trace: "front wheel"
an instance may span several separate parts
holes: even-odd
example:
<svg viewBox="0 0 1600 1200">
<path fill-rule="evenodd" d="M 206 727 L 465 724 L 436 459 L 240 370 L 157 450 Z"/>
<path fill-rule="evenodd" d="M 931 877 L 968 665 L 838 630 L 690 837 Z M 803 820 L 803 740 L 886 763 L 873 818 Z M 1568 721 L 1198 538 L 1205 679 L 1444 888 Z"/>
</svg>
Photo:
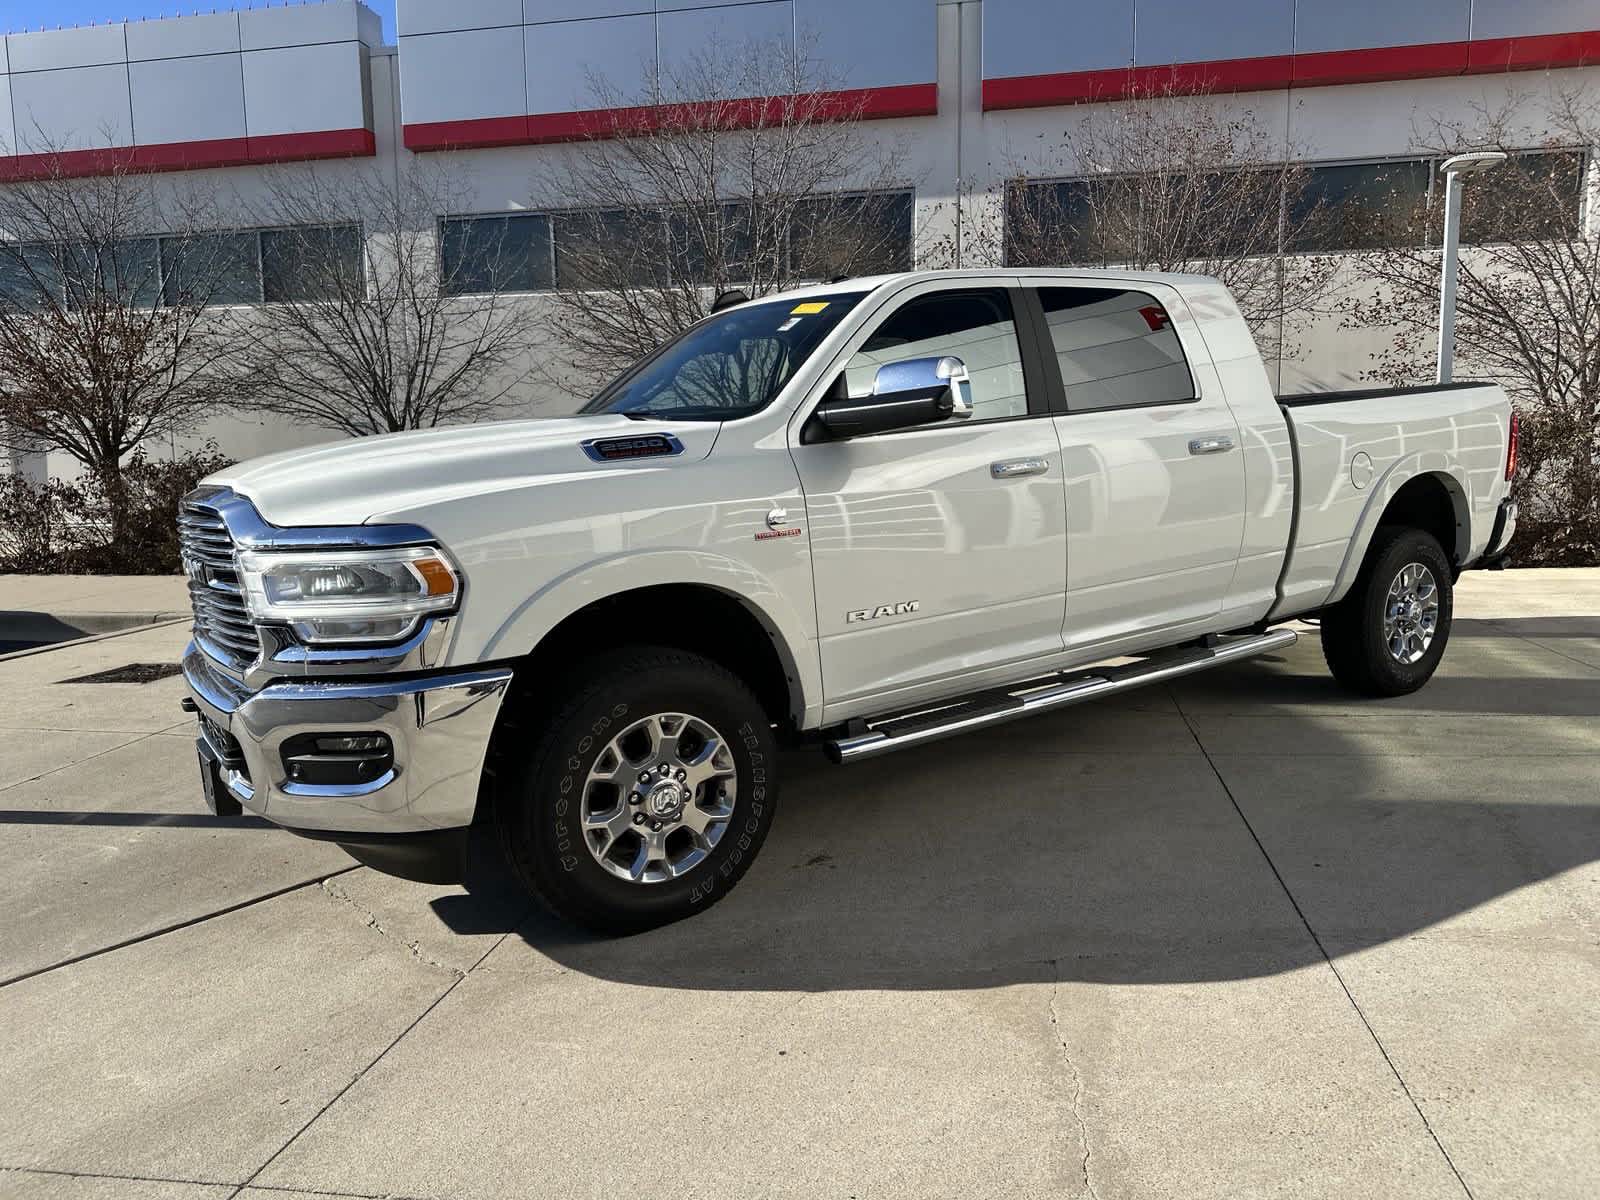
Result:
<svg viewBox="0 0 1600 1200">
<path fill-rule="evenodd" d="M 510 861 L 526 886 L 559 916 L 600 933 L 632 933 L 681 919 L 708 908 L 740 881 L 771 827 L 776 805 L 775 742 L 767 716 L 748 688 L 724 668 L 699 656 L 670 649 L 640 647 L 602 655 L 567 681 L 564 700 L 540 719 L 543 729 L 530 753 L 508 746 L 497 751 L 495 814 Z"/>
<path fill-rule="evenodd" d="M 1340 683 L 1354 691 L 1371 696 L 1396 696 L 1416 691 L 1428 681 L 1439 664 L 1449 638 L 1453 609 L 1453 575 L 1450 563 L 1434 536 L 1412 528 L 1382 527 L 1376 537 L 1361 572 L 1349 594 L 1322 617 L 1321 642 L 1330 671 Z"/>
</svg>

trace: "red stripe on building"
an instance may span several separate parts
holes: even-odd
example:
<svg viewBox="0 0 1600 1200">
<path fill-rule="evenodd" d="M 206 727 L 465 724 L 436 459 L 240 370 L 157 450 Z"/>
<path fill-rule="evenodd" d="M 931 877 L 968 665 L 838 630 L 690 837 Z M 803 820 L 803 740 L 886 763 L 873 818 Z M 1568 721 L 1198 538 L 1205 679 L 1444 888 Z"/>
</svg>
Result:
<svg viewBox="0 0 1600 1200">
<path fill-rule="evenodd" d="M 710 126 L 732 129 L 750 128 L 783 120 L 791 105 L 807 120 L 886 119 L 937 114 L 937 84 L 923 84 L 835 91 L 795 98 L 784 97 L 590 110 L 473 120 L 405 125 L 404 144 L 413 151 L 485 148 L 621 137 L 672 128 L 676 126 L 699 128 Z"/>
<path fill-rule="evenodd" d="M 1468 73 L 1492 73 L 1501 71 L 1551 69 L 1600 64 L 1600 31 L 1476 40 L 1470 46 Z"/>
<path fill-rule="evenodd" d="M 127 172 L 152 173 L 336 158 L 376 156 L 375 133 L 365 129 L 344 130 L 60 152 L 55 154 L 31 154 L 0 157 L 0 182 L 21 182 L 55 178 L 81 178 Z"/>
<path fill-rule="evenodd" d="M 1130 67 L 986 79 L 982 89 L 983 108 L 988 111 L 1118 100 L 1142 94 L 1187 94 L 1240 92 L 1455 76 L 1473 73 L 1549 69 L 1600 64 L 1600 30 L 1469 42 L 1450 42 L 1174 64 Z"/>
</svg>

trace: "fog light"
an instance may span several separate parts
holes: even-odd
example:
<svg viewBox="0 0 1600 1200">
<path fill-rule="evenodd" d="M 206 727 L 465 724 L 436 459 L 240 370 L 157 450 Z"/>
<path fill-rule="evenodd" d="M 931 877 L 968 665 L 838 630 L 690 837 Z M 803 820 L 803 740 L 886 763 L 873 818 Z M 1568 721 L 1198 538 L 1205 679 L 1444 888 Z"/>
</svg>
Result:
<svg viewBox="0 0 1600 1200">
<path fill-rule="evenodd" d="M 394 768 L 393 745 L 386 734 L 377 733 L 337 734 L 300 734 L 285 741 L 281 753 L 285 776 L 291 783 L 320 786 L 357 786 L 379 781 Z"/>
</svg>

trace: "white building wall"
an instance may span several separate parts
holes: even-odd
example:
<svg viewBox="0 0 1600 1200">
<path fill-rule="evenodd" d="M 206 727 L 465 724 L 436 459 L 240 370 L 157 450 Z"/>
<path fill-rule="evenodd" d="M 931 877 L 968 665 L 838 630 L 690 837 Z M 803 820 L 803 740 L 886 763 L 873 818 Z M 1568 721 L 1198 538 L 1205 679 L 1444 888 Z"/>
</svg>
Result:
<svg viewBox="0 0 1600 1200">
<path fill-rule="evenodd" d="M 902 155 L 904 184 L 915 189 L 918 249 L 958 248 L 967 263 L 999 249 L 978 234 L 999 229 L 995 189 L 1013 173 L 1071 174 L 1057 152 L 1063 131 L 1101 107 L 1061 98 L 1110 100 L 1130 86 L 1222 80 L 1214 96 L 1171 100 L 1251 116 L 1288 155 L 1323 162 L 1402 157 L 1415 151 L 1419 129 L 1527 94 L 1525 144 L 1537 145 L 1548 128 L 1539 110 L 1558 90 L 1583 88 L 1600 97 L 1600 64 L 1600 38 L 1597 0 L 1350 0 L 1096 0 L 1094 5 L 1030 0 L 399 0 L 397 48 L 382 48 L 377 16 L 354 0 L 0 37 L 0 178 L 44 138 L 87 153 L 114 146 L 150 155 L 152 167 L 199 167 L 247 204 L 261 195 L 263 163 L 283 158 L 334 158 L 317 171 L 396 170 L 414 145 L 451 162 L 469 184 L 460 215 L 527 210 L 565 155 L 594 99 L 590 76 L 604 75 L 621 95 L 636 95 L 655 64 L 718 40 L 778 37 L 812 49 L 832 85 L 869 99 L 868 140 Z M 1286 389 L 1349 384 L 1366 370 L 1383 337 L 1320 323 L 1296 333 L 1279 383 Z M 241 457 L 326 438 L 326 433 L 247 418 L 226 418 L 196 433 Z M 526 412 L 568 411 L 580 396 L 531 380 L 519 399 Z M 1361 82 L 1311 86 L 1349 74 Z M 1554 69 L 1503 72 L 1547 61 Z M 546 299 L 527 299 L 535 319 Z"/>
</svg>

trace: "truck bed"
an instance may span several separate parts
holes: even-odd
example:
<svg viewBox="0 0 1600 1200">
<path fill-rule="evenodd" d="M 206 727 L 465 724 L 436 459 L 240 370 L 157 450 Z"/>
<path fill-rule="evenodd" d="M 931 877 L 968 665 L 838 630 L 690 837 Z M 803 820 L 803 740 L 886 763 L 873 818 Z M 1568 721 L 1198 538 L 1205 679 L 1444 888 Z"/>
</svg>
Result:
<svg viewBox="0 0 1600 1200">
<path fill-rule="evenodd" d="M 1274 619 L 1309 612 L 1340 599 L 1352 584 L 1385 507 L 1403 485 L 1421 473 L 1442 477 L 1457 509 L 1458 544 L 1444 547 L 1460 564 L 1469 564 L 1485 550 L 1504 485 L 1510 405 L 1500 387 L 1479 381 L 1440 385 L 1305 393 L 1277 398 L 1290 432 L 1295 464 L 1294 522 Z"/>
</svg>

